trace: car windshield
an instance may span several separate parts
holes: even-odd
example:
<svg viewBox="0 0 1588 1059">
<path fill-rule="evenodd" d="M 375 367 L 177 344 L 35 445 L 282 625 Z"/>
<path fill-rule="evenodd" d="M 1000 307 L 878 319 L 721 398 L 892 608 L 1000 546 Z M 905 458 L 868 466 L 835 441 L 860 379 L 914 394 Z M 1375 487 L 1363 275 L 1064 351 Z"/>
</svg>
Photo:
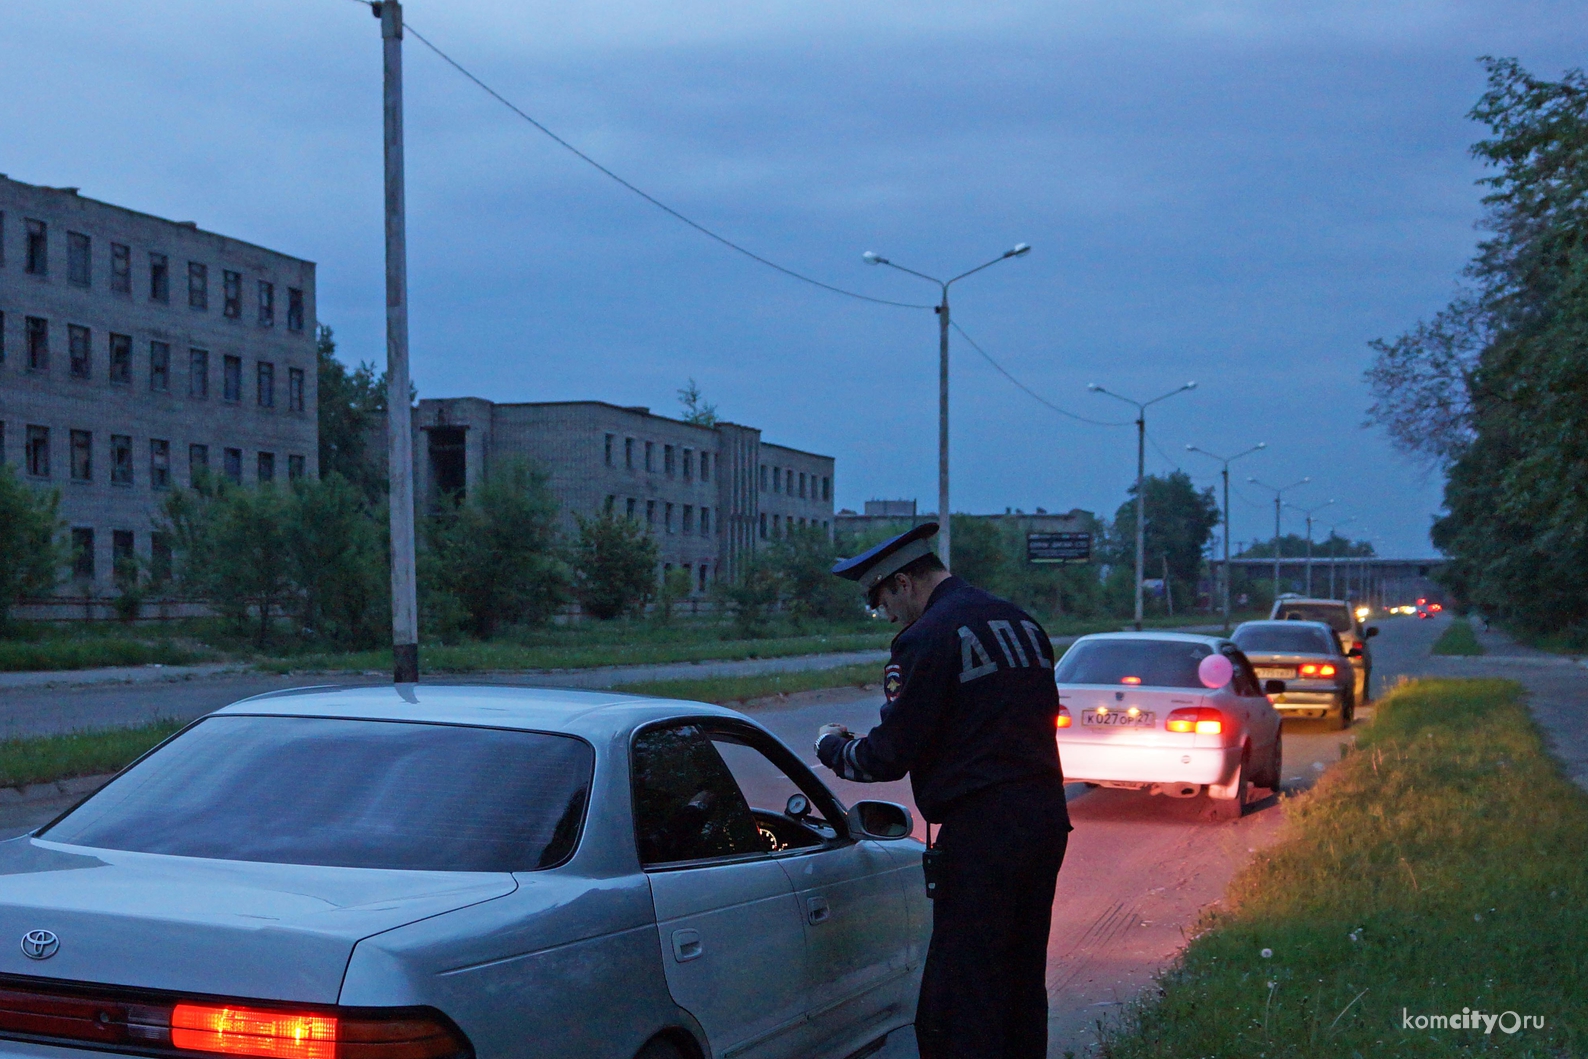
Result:
<svg viewBox="0 0 1588 1059">
<path fill-rule="evenodd" d="M 213 859 L 385 869 L 480 872 L 535 870 L 564 861 L 576 845 L 593 772 L 594 752 L 585 742 L 564 735 L 449 725 L 308 717 L 223 715 L 205 719 L 147 757 L 42 833 L 43 839 L 91 847 Z"/>
<path fill-rule="evenodd" d="M 1060 684 L 1118 684 L 1160 687 L 1204 688 L 1197 671 L 1201 660 L 1213 652 L 1206 644 L 1187 641 L 1137 639 L 1080 640 L 1070 648 L 1056 668 L 1056 681 Z"/>
<path fill-rule="evenodd" d="M 1353 627 L 1353 619 L 1348 608 L 1342 604 L 1314 603 L 1283 603 L 1274 617 L 1279 620 L 1292 620 L 1321 622 L 1328 625 L 1337 632 L 1350 632 Z"/>
<path fill-rule="evenodd" d="M 1329 633 L 1321 629 L 1300 625 L 1290 625 L 1277 622 L 1239 627 L 1231 637 L 1241 649 L 1249 654 L 1335 654 Z"/>
</svg>

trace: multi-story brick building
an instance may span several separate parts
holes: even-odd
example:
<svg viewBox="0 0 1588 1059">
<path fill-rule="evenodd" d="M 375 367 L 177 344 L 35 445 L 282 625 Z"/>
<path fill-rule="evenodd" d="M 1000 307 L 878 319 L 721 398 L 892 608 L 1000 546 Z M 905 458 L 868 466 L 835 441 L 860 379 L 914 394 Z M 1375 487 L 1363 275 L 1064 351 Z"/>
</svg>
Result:
<svg viewBox="0 0 1588 1059">
<path fill-rule="evenodd" d="M 656 415 L 645 408 L 627 408 L 595 401 L 500 404 L 477 398 L 422 399 L 415 416 L 415 494 L 421 505 L 436 505 L 448 493 L 465 495 L 504 461 L 521 457 L 548 475 L 550 489 L 561 504 L 568 532 L 574 529 L 576 515 L 594 516 L 607 511 L 639 520 L 657 537 L 663 569 L 684 568 L 699 592 L 716 577 L 735 572 L 759 542 L 785 537 L 798 526 L 832 531 L 834 459 L 761 441 L 759 429 L 733 424 L 697 425 Z"/>
<path fill-rule="evenodd" d="M 174 222 L 80 196 L 76 189 L 40 187 L 0 177 L 0 457 L 28 481 L 58 490 L 72 545 L 72 591 L 79 595 L 109 595 L 117 559 L 134 554 L 157 569 L 169 563 L 169 547 L 152 529 L 164 492 L 208 471 L 251 484 L 318 473 L 314 264 L 197 228 L 193 222 Z"/>
</svg>

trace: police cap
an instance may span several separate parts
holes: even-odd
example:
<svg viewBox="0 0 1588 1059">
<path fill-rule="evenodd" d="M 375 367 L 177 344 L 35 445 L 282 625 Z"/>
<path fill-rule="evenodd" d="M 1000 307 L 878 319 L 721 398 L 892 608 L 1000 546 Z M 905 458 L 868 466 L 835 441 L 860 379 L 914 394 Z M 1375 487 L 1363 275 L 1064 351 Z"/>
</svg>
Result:
<svg viewBox="0 0 1588 1059">
<path fill-rule="evenodd" d="M 935 522 L 926 522 L 881 543 L 857 556 L 839 561 L 832 569 L 833 574 L 860 584 L 869 602 L 873 592 L 882 581 L 898 572 L 915 560 L 933 552 L 929 539 L 937 534 L 940 525 Z"/>
</svg>

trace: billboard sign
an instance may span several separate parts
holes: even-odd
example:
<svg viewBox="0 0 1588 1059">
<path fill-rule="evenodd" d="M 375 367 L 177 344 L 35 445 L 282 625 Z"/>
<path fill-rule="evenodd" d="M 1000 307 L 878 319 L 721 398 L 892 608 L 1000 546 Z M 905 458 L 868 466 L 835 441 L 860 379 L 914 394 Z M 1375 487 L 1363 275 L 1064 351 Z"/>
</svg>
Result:
<svg viewBox="0 0 1588 1059">
<path fill-rule="evenodd" d="M 1027 534 L 1027 559 L 1033 563 L 1060 563 L 1070 561 L 1085 561 L 1090 559 L 1092 536 L 1089 532 L 1033 532 Z"/>
</svg>

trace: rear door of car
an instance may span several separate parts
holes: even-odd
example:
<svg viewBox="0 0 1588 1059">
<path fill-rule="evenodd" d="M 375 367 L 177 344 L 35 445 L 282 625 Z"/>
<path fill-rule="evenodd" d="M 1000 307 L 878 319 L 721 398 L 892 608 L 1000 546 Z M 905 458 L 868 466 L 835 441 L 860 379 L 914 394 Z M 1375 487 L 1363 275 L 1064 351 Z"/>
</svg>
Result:
<svg viewBox="0 0 1588 1059">
<path fill-rule="evenodd" d="M 673 999 L 701 1024 L 714 1055 L 748 1059 L 801 1056 L 809 1049 L 805 913 L 785 870 L 765 846 L 743 793 L 707 734 L 697 723 L 649 727 L 636 735 L 631 753 L 637 845 L 651 886 L 667 984 Z"/>
</svg>

